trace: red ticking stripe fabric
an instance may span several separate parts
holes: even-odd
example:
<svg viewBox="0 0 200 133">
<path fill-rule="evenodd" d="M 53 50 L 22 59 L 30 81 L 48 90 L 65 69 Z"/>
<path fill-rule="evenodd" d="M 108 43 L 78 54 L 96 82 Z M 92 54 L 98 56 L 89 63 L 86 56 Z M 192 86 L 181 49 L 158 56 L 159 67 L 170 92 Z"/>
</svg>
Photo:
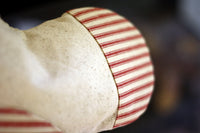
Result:
<svg viewBox="0 0 200 133">
<path fill-rule="evenodd" d="M 36 116 L 31 114 L 26 111 L 13 108 L 0 108 L 0 133 L 62 133 L 60 130 L 55 127 L 50 123 Z"/>
<path fill-rule="evenodd" d="M 82 8 L 71 10 L 67 12 L 77 19 L 80 23 L 84 25 L 98 43 L 104 54 L 114 78 L 116 85 L 118 89 L 119 99 L 118 114 L 115 122 L 113 128 L 124 126 L 133 122 L 139 118 L 144 112 L 146 110 L 152 94 L 154 82 L 153 69 L 148 49 L 145 42 L 144 38 L 134 25 L 127 20 L 123 17 L 109 10 L 98 8 L 88 7 L 90 8 Z"/>
</svg>

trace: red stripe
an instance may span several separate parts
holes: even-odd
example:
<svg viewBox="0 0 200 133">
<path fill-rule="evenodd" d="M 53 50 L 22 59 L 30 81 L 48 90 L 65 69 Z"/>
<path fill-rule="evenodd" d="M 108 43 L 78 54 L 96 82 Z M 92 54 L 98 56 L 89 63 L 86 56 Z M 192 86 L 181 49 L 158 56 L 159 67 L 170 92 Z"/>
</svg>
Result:
<svg viewBox="0 0 200 133">
<path fill-rule="evenodd" d="M 145 53 L 140 55 L 127 58 L 118 60 L 113 62 L 109 63 L 110 67 L 112 68 L 125 64 L 129 62 L 131 62 L 135 60 L 140 59 L 144 57 L 148 57 L 149 55 L 149 53 Z"/>
<path fill-rule="evenodd" d="M 120 110 L 126 108 L 135 103 L 137 103 L 151 97 L 152 93 L 153 92 L 146 94 L 142 96 L 136 98 L 125 103 L 120 105 L 118 109 Z"/>
<path fill-rule="evenodd" d="M 145 67 L 150 66 L 153 64 L 150 62 L 149 62 L 136 66 L 131 67 L 117 72 L 113 73 L 114 78 L 118 78 L 133 72 L 140 69 L 144 68 Z"/>
<path fill-rule="evenodd" d="M 147 83 L 143 85 L 136 88 L 131 89 L 119 95 L 119 98 L 122 99 L 127 97 L 135 93 L 144 89 L 148 89 L 146 88 L 150 87 L 154 85 L 154 81 Z"/>
<path fill-rule="evenodd" d="M 113 62 L 108 62 L 109 65 L 111 69 L 118 66 L 123 65 L 127 63 L 133 63 L 132 67 L 127 68 L 123 70 L 113 73 L 113 75 L 115 79 L 119 77 L 123 76 L 152 65 L 150 61 L 145 62 L 142 64 L 133 67 L 135 59 L 136 61 L 145 57 L 149 57 L 149 52 L 147 52 L 136 56 L 126 57 L 123 58 Z M 102 49 L 108 47 L 119 44 L 122 45 L 125 43 L 132 45 L 135 41 L 135 39 L 143 39 L 142 35 L 138 34 L 140 35 L 133 35 L 128 37 L 124 36 L 120 37 L 122 38 L 117 38 L 110 41 L 99 43 L 99 44 Z M 129 21 L 123 18 L 115 18 L 118 20 L 113 20 L 101 22 L 100 23 L 89 27 L 88 28 L 86 24 L 86 27 L 90 32 L 93 31 L 107 27 L 127 23 L 127 24 L 131 24 Z M 116 124 L 115 122 L 114 128 L 132 123 L 133 122 L 139 117 L 130 119 L 128 120 L 123 120 L 123 119 L 124 118 L 128 117 L 138 112 L 147 108 L 147 104 L 134 110 L 118 115 L 117 119 L 122 119 L 120 124 L 118 120 Z M 104 53 L 107 59 L 114 56 L 128 52 L 134 52 L 135 49 L 143 48 L 147 45 L 145 44 L 138 44 L 137 42 L 136 46 L 130 46 L 111 51 L 107 53 Z M 98 34 L 92 36 L 98 41 L 98 40 L 109 36 L 113 36 L 114 38 L 114 35 L 126 32 L 137 29 L 134 27 L 128 26 L 128 27 L 110 31 L 105 32 Z M 145 83 L 139 86 L 134 87 L 136 88 L 131 88 L 125 92 L 119 95 L 120 100 L 129 96 L 130 96 L 136 92 L 140 93 L 141 90 L 149 89 L 151 88 L 147 88 L 154 84 L 154 81 L 148 82 L 149 83 Z M 143 73 L 137 76 L 138 77 L 133 77 L 126 80 L 117 84 L 117 88 L 119 89 L 123 88 L 123 87 L 138 81 L 147 77 L 154 74 L 152 70 L 151 72 Z M 131 100 L 123 104 L 119 105 L 119 110 L 127 107 L 132 106 L 136 103 L 151 97 L 152 90 L 150 93 L 146 94 L 140 94 L 140 96 L 134 98 L 130 98 Z M 83 25 L 86 23 L 91 22 L 97 20 L 103 20 L 104 18 L 116 15 L 116 16 L 119 14 L 113 13 L 102 13 L 102 14 L 86 18 L 86 19 L 79 20 Z M 86 14 L 93 11 L 99 10 L 101 9 L 88 9 L 74 14 L 75 17 L 85 14 Z"/>
<path fill-rule="evenodd" d="M 115 128 L 127 125 L 134 122 L 135 121 L 140 117 L 136 117 L 138 118 L 135 118 L 131 120 L 118 124 L 115 124 L 113 128 Z"/>
<path fill-rule="evenodd" d="M 80 22 L 85 24 L 86 23 L 96 20 L 101 19 L 108 17 L 118 15 L 115 13 L 103 13 L 105 14 L 100 14 L 96 16 L 92 17 L 82 20 L 80 20 Z"/>
<path fill-rule="evenodd" d="M 152 76 L 153 74 L 152 70 L 151 72 L 148 72 L 137 77 L 131 78 L 122 82 L 118 83 L 117 84 L 118 89 L 120 89 L 130 84 L 132 84 L 132 83 L 145 78 L 149 76 Z"/>
<path fill-rule="evenodd" d="M 146 109 L 148 105 L 148 104 L 145 105 L 138 108 L 122 114 L 121 113 L 118 117 L 117 115 L 117 120 L 120 119 L 122 119 L 128 117 L 137 113 L 141 111 Z"/>
<path fill-rule="evenodd" d="M 92 31 L 95 30 L 107 27 L 107 26 L 111 26 L 122 23 L 128 22 L 128 20 L 124 19 L 118 19 L 120 20 L 116 20 L 104 23 L 96 25 L 89 27 L 88 26 L 88 30 Z"/>
<path fill-rule="evenodd" d="M 16 114 L 27 115 L 29 114 L 25 111 L 11 108 L 0 108 L 0 114 Z"/>
<path fill-rule="evenodd" d="M 142 35 L 133 35 L 135 36 L 125 37 L 127 38 L 115 39 L 116 40 L 106 42 L 100 43 L 101 47 L 104 48 L 118 44 L 125 42 L 134 40 L 135 39 L 142 38 Z"/>
<path fill-rule="evenodd" d="M 137 49 L 146 47 L 146 44 L 139 44 L 137 45 L 128 47 L 119 49 L 117 50 L 112 51 L 105 53 L 105 55 L 107 58 L 115 56 L 116 55 L 120 55 L 118 54 L 124 53 Z"/>
<path fill-rule="evenodd" d="M 0 127 L 51 127 L 53 126 L 49 123 L 45 122 L 8 122 L 0 121 Z"/>
<path fill-rule="evenodd" d="M 101 8 L 93 8 L 91 9 L 87 9 L 73 14 L 73 16 L 78 17 L 78 16 L 86 14 L 91 12 L 101 10 L 105 10 Z"/>
<path fill-rule="evenodd" d="M 104 38 L 109 36 L 113 36 L 112 35 L 124 32 L 133 31 L 137 28 L 134 27 L 126 27 L 126 28 L 115 30 L 107 32 L 105 32 L 98 34 L 94 35 L 95 38 L 98 39 Z"/>
</svg>

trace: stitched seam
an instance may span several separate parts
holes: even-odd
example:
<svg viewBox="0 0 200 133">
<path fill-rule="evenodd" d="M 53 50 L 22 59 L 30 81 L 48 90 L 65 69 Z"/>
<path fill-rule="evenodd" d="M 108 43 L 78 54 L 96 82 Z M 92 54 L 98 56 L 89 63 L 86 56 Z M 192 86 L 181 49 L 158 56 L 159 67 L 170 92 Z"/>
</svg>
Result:
<svg viewBox="0 0 200 133">
<path fill-rule="evenodd" d="M 69 12 L 71 11 L 66 12 L 73 17 L 75 19 L 82 25 L 83 25 L 83 28 L 84 26 L 86 30 L 87 30 L 97 43 L 105 58 L 107 63 L 108 67 L 110 70 L 113 80 L 114 80 L 118 95 L 118 106 L 116 112 L 116 117 L 114 123 L 112 127 L 114 127 L 116 125 L 116 121 L 118 116 L 118 111 L 120 103 L 119 91 L 117 85 L 116 81 L 114 77 L 114 75 L 110 66 L 107 58 L 102 48 L 101 47 L 99 42 L 98 41 L 87 27 L 82 23 L 80 23 L 82 22 L 78 20 L 74 15 Z"/>
</svg>

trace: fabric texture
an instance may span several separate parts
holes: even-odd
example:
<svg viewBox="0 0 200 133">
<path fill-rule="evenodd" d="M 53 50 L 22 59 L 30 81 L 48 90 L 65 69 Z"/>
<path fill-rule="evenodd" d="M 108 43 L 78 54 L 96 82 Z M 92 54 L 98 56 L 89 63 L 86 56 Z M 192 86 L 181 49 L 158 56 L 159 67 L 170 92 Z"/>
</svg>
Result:
<svg viewBox="0 0 200 133">
<path fill-rule="evenodd" d="M 148 48 L 144 39 L 140 32 L 133 24 L 123 17 L 112 11 L 106 9 L 91 7 L 85 7 L 71 10 L 65 13 L 61 17 L 47 21 L 40 25 L 31 29 L 23 31 L 10 27 L 0 19 L 0 37 L 1 41 L 0 58 L 0 70 L 1 74 L 0 79 L 0 133 L 6 133 L 10 132 L 15 133 L 42 133 L 93 133 L 112 129 L 130 124 L 140 117 L 146 110 L 152 94 L 154 82 L 153 68 Z"/>
<path fill-rule="evenodd" d="M 85 27 L 69 14 L 64 14 L 66 15 L 45 22 L 31 29 L 25 31 L 21 31 L 8 26 L 5 22 L 0 27 L 1 48 L 0 51 L 0 70 L 1 74 L 0 79 L 0 107 L 10 107 L 24 110 L 42 118 L 58 128 L 65 133 L 94 133 L 106 130 L 111 130 L 116 117 L 116 112 L 118 104 L 118 96 L 116 87 L 108 65 L 102 52 L 97 43 Z"/>
<path fill-rule="evenodd" d="M 73 16 L 82 24 L 86 27 L 91 34 L 96 40 L 103 52 L 105 56 L 110 68 L 114 78 L 116 85 L 118 89 L 119 99 L 118 113 L 115 124 L 114 123 L 114 128 L 122 126 L 129 124 L 137 119 L 146 110 L 152 94 L 154 81 L 153 69 L 148 48 L 143 37 L 137 28 L 133 24 L 123 17 L 112 11 L 105 9 L 101 8 L 85 7 L 87 8 L 82 8 L 71 10 L 68 12 Z"/>
<path fill-rule="evenodd" d="M 0 133 L 62 133 L 59 129 L 55 127 L 50 123 L 39 117 L 29 113 L 26 111 L 20 109 L 12 108 L 0 108 Z"/>
</svg>

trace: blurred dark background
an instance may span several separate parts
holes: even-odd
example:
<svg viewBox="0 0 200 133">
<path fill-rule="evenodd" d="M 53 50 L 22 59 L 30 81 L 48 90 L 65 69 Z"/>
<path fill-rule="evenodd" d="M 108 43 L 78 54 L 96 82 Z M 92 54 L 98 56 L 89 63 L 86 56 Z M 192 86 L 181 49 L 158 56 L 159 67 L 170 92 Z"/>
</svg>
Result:
<svg viewBox="0 0 200 133">
<path fill-rule="evenodd" d="M 184 133 L 200 133 L 200 16 L 200 0 L 118 0 L 50 0 L 46 1 L 38 0 L 29 0 L 27 1 L 21 0 L 15 1 L 2 1 L 0 7 L 0 14 L 3 19 L 12 26 L 24 30 L 35 26 L 47 20 L 61 16 L 66 11 L 75 8 L 87 6 L 93 6 L 107 8 L 117 12 L 130 20 L 139 28 L 146 39 L 147 43 L 150 47 L 152 59 L 155 67 L 156 82 L 155 89 L 149 108 L 141 118 L 135 122 L 127 126 L 111 131 L 107 131 L 104 133 Z"/>
</svg>

